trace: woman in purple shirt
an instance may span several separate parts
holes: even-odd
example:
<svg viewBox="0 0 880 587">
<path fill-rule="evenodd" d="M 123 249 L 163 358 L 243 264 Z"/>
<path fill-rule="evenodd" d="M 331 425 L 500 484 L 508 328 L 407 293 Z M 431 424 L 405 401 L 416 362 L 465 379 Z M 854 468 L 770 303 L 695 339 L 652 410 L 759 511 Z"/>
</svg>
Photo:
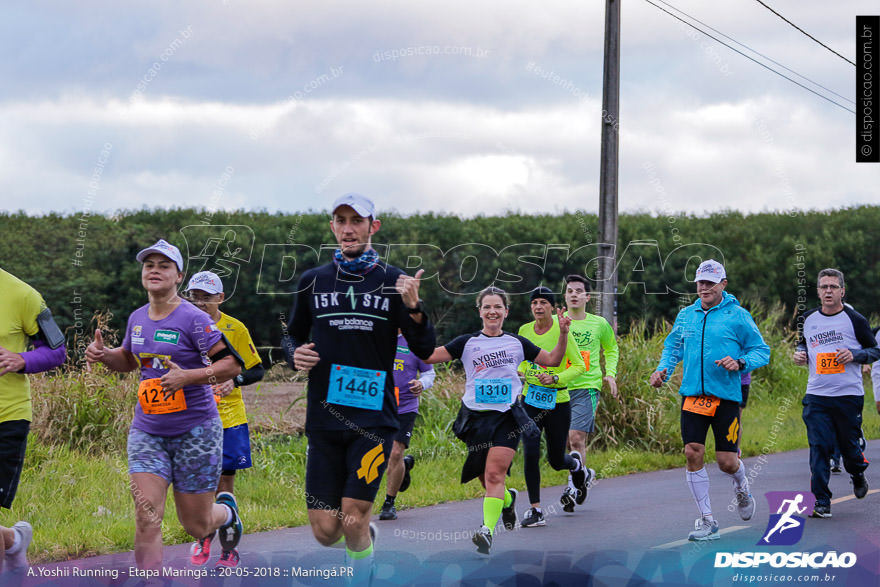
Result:
<svg viewBox="0 0 880 587">
<path fill-rule="evenodd" d="M 226 492 L 214 496 L 222 465 L 222 428 L 210 384 L 225 381 L 240 373 L 240 364 L 209 316 L 176 294 L 183 277 L 183 262 L 179 250 L 161 239 L 154 245 L 139 252 L 136 259 L 142 263 L 142 284 L 148 295 L 149 303 L 133 312 L 129 319 L 122 347 L 105 348 L 100 329 L 85 353 L 89 365 L 100 361 L 113 371 L 124 372 L 140 369 L 138 401 L 128 439 L 129 484 L 135 505 L 135 560 L 140 569 L 159 570 L 162 560 L 162 522 L 168 486 L 174 484 L 174 498 L 179 521 L 187 532 L 198 539 L 212 535 L 219 529 L 224 550 L 232 550 L 240 539 L 242 527 L 234 497 Z"/>
</svg>

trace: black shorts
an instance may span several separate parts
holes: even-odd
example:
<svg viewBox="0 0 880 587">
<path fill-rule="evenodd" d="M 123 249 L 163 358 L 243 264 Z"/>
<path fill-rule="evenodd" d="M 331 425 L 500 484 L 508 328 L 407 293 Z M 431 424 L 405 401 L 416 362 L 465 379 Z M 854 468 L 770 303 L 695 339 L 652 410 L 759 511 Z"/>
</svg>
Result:
<svg viewBox="0 0 880 587">
<path fill-rule="evenodd" d="M 372 502 L 375 498 L 390 455 L 396 430 L 389 427 L 381 427 L 355 430 L 322 430 L 307 432 L 308 444 L 306 463 L 306 500 L 308 509 L 340 509 L 342 497 Z"/>
<path fill-rule="evenodd" d="M 741 387 L 742 401 L 741 399 L 740 406 L 742 408 L 746 408 L 750 389 L 750 384 L 742 384 Z"/>
<path fill-rule="evenodd" d="M 408 448 L 410 444 L 411 438 L 418 412 L 410 412 L 397 415 L 400 427 L 395 440 Z"/>
<path fill-rule="evenodd" d="M 737 452 L 740 438 L 740 427 L 739 416 L 740 404 L 736 401 L 722 399 L 717 407 L 713 416 L 698 414 L 681 409 L 681 436 L 684 444 L 695 443 L 705 445 L 708 431 L 711 425 L 715 440 L 715 452 Z M 682 408 L 684 403 L 685 398 L 682 398 Z"/>
<path fill-rule="evenodd" d="M 14 420 L 0 423 L 0 507 L 11 508 L 19 483 L 25 455 L 30 422 L 26 420 Z"/>
</svg>

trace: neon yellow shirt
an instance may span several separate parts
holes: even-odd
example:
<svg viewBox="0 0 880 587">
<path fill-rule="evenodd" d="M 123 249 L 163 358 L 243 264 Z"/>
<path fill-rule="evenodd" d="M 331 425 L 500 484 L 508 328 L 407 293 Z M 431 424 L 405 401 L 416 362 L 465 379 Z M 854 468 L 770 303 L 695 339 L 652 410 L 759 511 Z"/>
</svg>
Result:
<svg viewBox="0 0 880 587">
<path fill-rule="evenodd" d="M 600 361 L 600 347 L 605 355 L 605 375 L 616 379 L 619 354 L 618 347 L 614 332 L 610 325 L 603 317 L 587 313 L 583 320 L 572 320 L 570 330 L 574 337 L 588 367 L 587 372 L 583 375 L 569 384 L 570 389 L 601 389 L 603 376 Z"/>
<path fill-rule="evenodd" d="M 528 361 L 522 361 L 517 370 L 525 374 L 526 378 L 522 393 L 524 397 L 528 392 L 528 385 L 533 384 L 544 387 L 559 388 L 556 399 L 556 403 L 564 403 L 570 401 L 570 396 L 568 390 L 570 383 L 583 375 L 586 369 L 571 331 L 568 337 L 566 352 L 561 365 L 557 367 L 544 367 Z M 519 329 L 518 334 L 529 340 L 540 348 L 550 352 L 555 348 L 558 341 L 560 332 L 557 320 L 554 316 L 553 326 L 546 332 L 539 335 L 535 333 L 535 321 L 524 324 Z M 539 373 L 548 373 L 559 377 L 558 384 L 546 386 L 536 378 Z"/>
<path fill-rule="evenodd" d="M 241 357 L 244 362 L 244 369 L 249 369 L 262 363 L 247 329 L 242 322 L 221 312 L 220 318 L 216 323 L 221 332 L 225 335 L 228 342 Z M 247 417 L 240 387 L 235 387 L 232 392 L 219 400 L 218 409 L 224 428 L 228 428 L 247 423 Z"/>
<path fill-rule="evenodd" d="M 0 346 L 14 353 L 26 352 L 30 338 L 38 333 L 37 316 L 46 306 L 42 297 L 34 288 L 0 268 Z M 16 420 L 32 421 L 32 410 L 30 388 L 27 376 L 22 373 L 8 373 L 0 377 L 0 422 Z"/>
</svg>

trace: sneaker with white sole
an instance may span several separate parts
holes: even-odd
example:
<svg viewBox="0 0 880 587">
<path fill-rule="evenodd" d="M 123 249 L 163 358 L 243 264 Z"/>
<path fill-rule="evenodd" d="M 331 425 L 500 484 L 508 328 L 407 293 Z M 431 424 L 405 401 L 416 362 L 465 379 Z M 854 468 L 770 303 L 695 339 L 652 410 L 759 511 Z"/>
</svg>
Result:
<svg viewBox="0 0 880 587">
<path fill-rule="evenodd" d="M 502 509 L 502 521 L 505 529 L 510 530 L 515 529 L 517 522 L 517 515 L 515 509 L 515 504 L 518 493 L 516 489 L 510 488 L 508 491 L 511 497 L 511 501 L 510 505 Z"/>
<path fill-rule="evenodd" d="M 695 521 L 695 527 L 694 531 L 690 532 L 688 536 L 688 541 L 700 541 L 715 540 L 720 538 L 719 527 L 717 521 L 713 520 L 711 522 L 705 518 L 701 517 Z"/>
<path fill-rule="evenodd" d="M 533 507 L 528 509 L 520 523 L 521 527 L 538 527 L 545 526 L 546 522 L 543 513 L 539 510 Z"/>
<path fill-rule="evenodd" d="M 32 540 L 33 534 L 33 528 L 27 521 L 19 521 L 14 524 L 12 528 L 20 539 L 20 548 L 13 554 L 6 553 L 5 558 L 5 562 L 4 569 L 13 572 L 22 572 L 28 568 L 29 564 L 27 558 L 27 550 Z"/>
<path fill-rule="evenodd" d="M 816 504 L 812 513 L 810 517 L 817 518 L 830 518 L 832 517 L 830 505 L 822 505 Z"/>
<path fill-rule="evenodd" d="M 489 554 L 492 543 L 492 535 L 490 529 L 483 524 L 474 534 L 472 538 L 473 543 L 477 546 L 477 551 L 482 554 Z"/>
<path fill-rule="evenodd" d="M 746 490 L 741 491 L 736 491 L 735 494 L 736 503 L 738 512 L 742 520 L 746 521 L 751 519 L 755 511 L 756 506 L 756 502 L 751 493 Z"/>
<path fill-rule="evenodd" d="M 574 512 L 575 507 L 576 495 L 576 490 L 569 486 L 567 486 L 564 490 L 559 502 L 563 505 L 563 511 L 570 513 Z"/>
<path fill-rule="evenodd" d="M 210 535 L 200 539 L 193 543 L 191 547 L 191 557 L 190 562 L 195 565 L 202 565 L 206 564 L 210 557 L 211 544 L 216 535 L 216 531 Z"/>
<path fill-rule="evenodd" d="M 228 492 L 221 492 L 217 494 L 215 502 L 226 505 L 232 512 L 232 519 L 228 524 L 224 525 L 219 528 L 219 537 L 220 543 L 224 552 L 228 552 L 236 549 L 243 533 L 243 525 L 240 517 L 236 500 L 233 494 Z"/>
</svg>

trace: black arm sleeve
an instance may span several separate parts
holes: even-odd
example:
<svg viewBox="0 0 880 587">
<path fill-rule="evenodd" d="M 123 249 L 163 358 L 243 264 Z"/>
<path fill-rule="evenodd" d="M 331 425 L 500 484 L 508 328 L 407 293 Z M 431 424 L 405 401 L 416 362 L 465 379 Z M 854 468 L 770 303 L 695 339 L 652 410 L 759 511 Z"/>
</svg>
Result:
<svg viewBox="0 0 880 587">
<path fill-rule="evenodd" d="M 238 386 L 249 385 L 258 382 L 264 377 L 265 371 L 261 363 L 249 369 L 243 370 L 240 374 L 235 377 L 235 381 Z"/>
<path fill-rule="evenodd" d="M 398 323 L 405 338 L 412 352 L 419 358 L 424 360 L 430 357 L 434 350 L 436 345 L 436 339 L 434 327 L 423 305 L 422 316 L 423 318 L 421 323 L 416 323 L 413 318 L 409 313 L 405 304 L 401 303 L 401 309 Z"/>
<path fill-rule="evenodd" d="M 282 349 L 285 359 L 290 367 L 295 370 L 293 355 L 297 347 L 307 342 L 311 330 L 312 320 L 309 304 L 309 297 L 314 279 L 310 272 L 306 272 L 300 282 L 292 312 L 281 340 Z"/>
<path fill-rule="evenodd" d="M 859 313 L 847 307 L 843 308 L 851 320 L 855 335 L 862 348 L 860 349 L 851 349 L 853 356 L 853 362 L 863 364 L 868 364 L 880 359 L 880 349 L 866 319 Z"/>
<path fill-rule="evenodd" d="M 473 337 L 477 335 L 473 334 L 465 334 L 457 337 L 445 345 L 444 347 L 454 359 L 461 359 L 466 343 Z"/>
</svg>

